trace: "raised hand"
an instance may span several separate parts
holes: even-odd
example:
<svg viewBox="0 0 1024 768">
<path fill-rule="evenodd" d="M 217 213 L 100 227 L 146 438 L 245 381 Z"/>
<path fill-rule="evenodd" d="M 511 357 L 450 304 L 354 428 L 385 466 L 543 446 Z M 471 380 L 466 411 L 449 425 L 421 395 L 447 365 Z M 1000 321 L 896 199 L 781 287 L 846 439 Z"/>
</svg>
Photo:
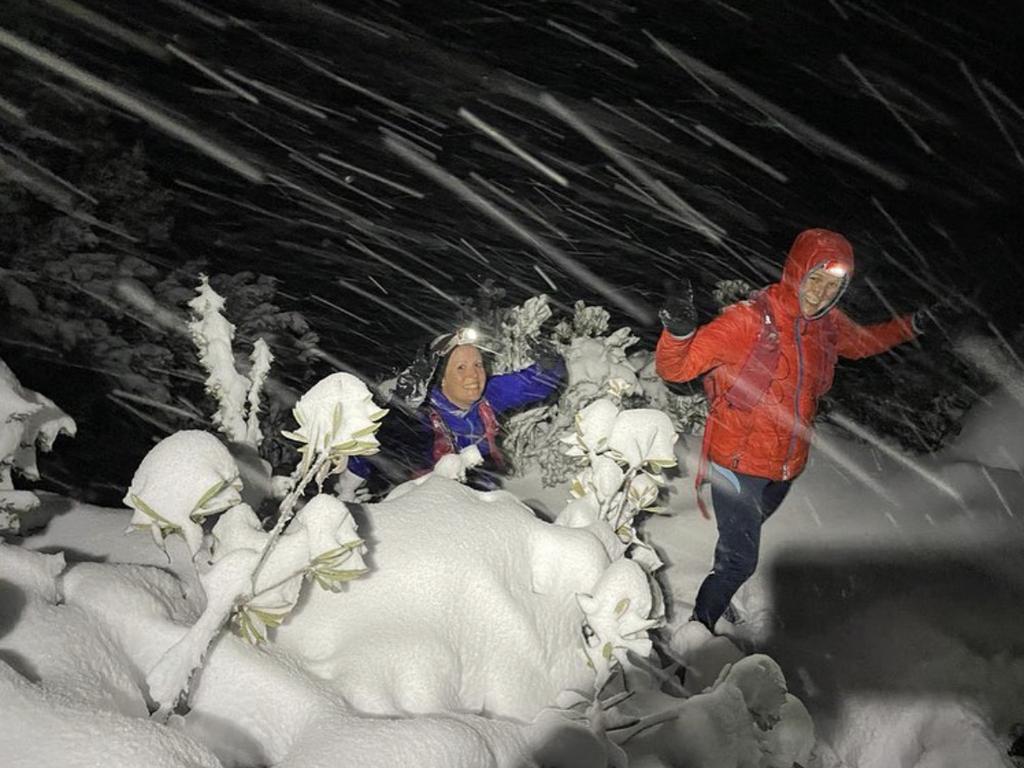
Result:
<svg viewBox="0 0 1024 768">
<path fill-rule="evenodd" d="M 658 315 L 664 328 L 673 336 L 684 337 L 693 332 L 698 324 L 697 312 L 694 303 L 693 286 L 687 278 L 670 286 L 663 306 Z"/>
</svg>

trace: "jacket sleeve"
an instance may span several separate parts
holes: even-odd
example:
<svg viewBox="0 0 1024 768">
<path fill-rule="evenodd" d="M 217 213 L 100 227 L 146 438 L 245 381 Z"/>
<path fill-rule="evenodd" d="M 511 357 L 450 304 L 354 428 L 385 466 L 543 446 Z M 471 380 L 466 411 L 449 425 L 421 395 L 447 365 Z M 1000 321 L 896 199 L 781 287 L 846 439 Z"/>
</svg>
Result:
<svg viewBox="0 0 1024 768">
<path fill-rule="evenodd" d="M 657 374 L 668 382 L 683 382 L 688 381 L 723 364 L 736 364 L 742 362 L 739 357 L 747 353 L 749 346 L 744 340 L 755 331 L 750 325 L 755 316 L 747 304 L 730 306 L 710 322 L 702 326 L 686 337 L 676 337 L 664 329 L 656 346 L 655 361 Z"/>
<path fill-rule="evenodd" d="M 545 369 L 535 363 L 521 370 L 495 376 L 489 379 L 485 388 L 484 395 L 495 411 L 500 412 L 514 409 L 543 400 L 558 389 L 565 377 L 566 371 L 564 361 L 560 359 L 554 367 Z"/>
<path fill-rule="evenodd" d="M 862 326 L 853 321 L 841 311 L 835 309 L 835 318 L 838 334 L 837 353 L 844 358 L 856 359 L 875 355 L 888 350 L 897 345 L 916 337 L 910 315 L 901 316 L 882 323 Z"/>
</svg>

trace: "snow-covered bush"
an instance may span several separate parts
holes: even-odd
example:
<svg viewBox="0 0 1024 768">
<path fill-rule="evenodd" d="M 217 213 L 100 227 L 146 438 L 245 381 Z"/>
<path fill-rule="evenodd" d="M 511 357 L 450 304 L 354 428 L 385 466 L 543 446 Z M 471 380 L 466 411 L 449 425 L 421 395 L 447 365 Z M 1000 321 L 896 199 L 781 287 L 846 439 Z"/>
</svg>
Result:
<svg viewBox="0 0 1024 768">
<path fill-rule="evenodd" d="M 639 341 L 626 326 L 609 333 L 610 314 L 603 308 L 576 302 L 571 317 L 555 318 L 546 295 L 539 295 L 519 306 L 499 311 L 494 341 L 496 373 L 518 370 L 533 361 L 532 351 L 538 343 L 552 346 L 564 357 L 567 370 L 567 379 L 556 401 L 514 414 L 503 425 L 503 448 L 515 473 L 521 474 L 537 466 L 546 485 L 555 485 L 569 478 L 576 469 L 575 462 L 564 454 L 557 438 L 573 426 L 575 415 L 589 404 L 606 394 L 611 386 L 633 406 L 655 408 L 668 413 L 677 431 L 698 431 L 704 423 L 706 409 L 703 395 L 679 396 L 670 391 L 654 370 L 653 356 L 646 352 L 630 354 L 628 350 Z M 556 319 L 554 327 L 546 331 L 544 326 L 550 319 Z"/>
<path fill-rule="evenodd" d="M 629 654 L 642 658 L 650 656 L 652 649 L 649 631 L 662 625 L 664 617 L 663 607 L 655 601 L 647 573 L 634 561 L 621 557 L 609 566 L 595 585 L 591 594 L 577 594 L 577 601 L 585 616 L 584 650 L 590 664 L 596 671 L 595 690 L 600 691 L 608 681 L 616 664 L 626 672 L 634 667 Z"/>
<path fill-rule="evenodd" d="M 15 471 L 29 480 L 38 480 L 40 476 L 37 465 L 36 450 L 49 452 L 59 434 L 76 435 L 76 423 L 49 399 L 40 393 L 24 388 L 4 361 L 0 359 L 0 531 L 18 531 L 20 524 L 19 514 L 39 506 L 39 500 L 33 492 L 14 489 L 12 475 Z"/>
<path fill-rule="evenodd" d="M 207 517 L 221 513 L 241 502 L 242 483 L 237 466 L 225 445 L 212 434 L 197 430 L 187 430 L 175 433 L 154 446 L 139 465 L 124 500 L 125 505 L 135 510 L 130 524 L 136 529 L 149 531 L 160 547 L 167 536 L 177 534 L 185 540 L 193 557 L 199 553 L 203 538 L 202 523 Z"/>
<path fill-rule="evenodd" d="M 262 389 L 274 358 L 264 339 L 258 338 L 254 343 L 250 357 L 251 367 L 248 377 L 237 371 L 233 343 L 236 328 L 222 315 L 225 301 L 210 285 L 206 275 L 201 275 L 196 297 L 188 303 L 194 314 L 188 325 L 189 332 L 198 349 L 200 361 L 208 374 L 205 384 L 207 391 L 219 405 L 211 421 L 230 441 L 258 447 L 263 438 L 259 424 L 259 411 Z"/>
<path fill-rule="evenodd" d="M 301 444 L 302 461 L 292 475 L 272 530 L 267 533 L 250 506 L 240 503 L 242 486 L 237 466 L 225 446 L 212 435 L 196 431 L 176 433 L 158 444 L 141 463 L 124 502 L 136 511 L 131 522 L 138 528 L 149 528 L 158 542 L 171 533 L 184 537 L 194 562 L 204 543 L 203 519 L 224 512 L 213 531 L 214 544 L 210 564 L 196 564 L 205 598 L 203 612 L 185 635 L 161 656 L 147 676 L 151 696 L 164 717 L 169 714 L 203 660 L 206 650 L 229 618 L 241 635 L 254 644 L 266 640 L 268 628 L 277 626 L 297 604 L 303 579 L 309 578 L 328 591 L 367 572 L 361 557 L 364 548 L 344 502 L 321 492 L 326 477 L 344 470 L 349 456 L 373 454 L 379 445 L 373 435 L 386 412 L 376 407 L 366 386 L 352 374 L 338 373 L 324 378 L 300 399 L 293 412 L 299 427 L 286 435 Z M 309 484 L 316 483 L 318 494 L 294 515 Z"/>
<path fill-rule="evenodd" d="M 583 464 L 571 484 L 572 501 L 558 514 L 557 523 L 573 527 L 607 527 L 629 550 L 629 555 L 651 572 L 660 567 L 661 562 L 654 550 L 638 536 L 634 522 L 640 512 L 659 512 L 657 501 L 663 483 L 662 470 L 676 465 L 674 450 L 677 435 L 669 418 L 664 412 L 652 409 L 621 409 L 621 399 L 610 396 L 592 402 L 577 414 L 573 431 L 561 438 L 567 456 L 574 457 Z"/>
</svg>

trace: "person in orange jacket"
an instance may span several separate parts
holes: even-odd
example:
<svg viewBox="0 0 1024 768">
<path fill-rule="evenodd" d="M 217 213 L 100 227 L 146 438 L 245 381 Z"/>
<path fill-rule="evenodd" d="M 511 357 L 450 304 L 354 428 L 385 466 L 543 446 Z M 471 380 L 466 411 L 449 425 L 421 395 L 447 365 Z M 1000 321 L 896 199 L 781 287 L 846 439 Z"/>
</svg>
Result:
<svg viewBox="0 0 1024 768">
<path fill-rule="evenodd" d="M 904 315 L 876 325 L 860 326 L 836 307 L 854 272 L 853 246 L 840 234 L 824 229 L 810 229 L 799 233 L 786 258 L 782 279 L 743 301 L 726 308 L 709 323 L 698 327 L 691 287 L 669 298 L 659 315 L 664 326 L 655 354 L 657 373 L 668 382 L 685 382 L 703 374 L 709 409 L 696 483 L 699 507 L 708 516 L 698 492 L 708 473 L 718 531 L 713 568 L 698 590 L 692 617 L 712 631 L 738 589 L 756 571 L 762 525 L 781 504 L 794 480 L 806 464 L 819 399 L 831 388 L 837 357 L 860 358 L 877 354 L 913 338 L 932 317 L 925 314 Z"/>
</svg>

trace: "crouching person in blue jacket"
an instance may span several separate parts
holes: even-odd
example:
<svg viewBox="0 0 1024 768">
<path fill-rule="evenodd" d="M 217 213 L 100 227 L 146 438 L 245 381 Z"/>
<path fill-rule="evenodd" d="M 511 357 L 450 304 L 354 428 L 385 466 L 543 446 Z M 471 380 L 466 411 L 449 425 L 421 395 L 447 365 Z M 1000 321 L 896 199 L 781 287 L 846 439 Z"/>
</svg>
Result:
<svg viewBox="0 0 1024 768">
<path fill-rule="evenodd" d="M 566 375 L 564 360 L 552 347 L 541 346 L 534 350 L 535 363 L 521 370 L 492 376 L 488 372 L 487 350 L 475 328 L 464 327 L 436 338 L 430 345 L 430 360 L 426 368 L 431 374 L 424 394 L 403 397 L 408 404 L 423 398 L 415 413 L 418 434 L 394 441 L 386 433 L 381 436 L 384 463 L 396 462 L 408 468 L 407 479 L 429 472 L 440 458 L 476 445 L 485 462 L 468 474 L 467 483 L 482 490 L 499 487 L 499 477 L 506 469 L 506 462 L 500 447 L 501 415 L 545 400 L 559 388 Z M 350 460 L 349 470 L 366 478 L 370 473 L 370 460 Z M 414 385 L 411 389 L 425 389 Z M 405 454 L 405 462 L 398 457 Z"/>
</svg>

